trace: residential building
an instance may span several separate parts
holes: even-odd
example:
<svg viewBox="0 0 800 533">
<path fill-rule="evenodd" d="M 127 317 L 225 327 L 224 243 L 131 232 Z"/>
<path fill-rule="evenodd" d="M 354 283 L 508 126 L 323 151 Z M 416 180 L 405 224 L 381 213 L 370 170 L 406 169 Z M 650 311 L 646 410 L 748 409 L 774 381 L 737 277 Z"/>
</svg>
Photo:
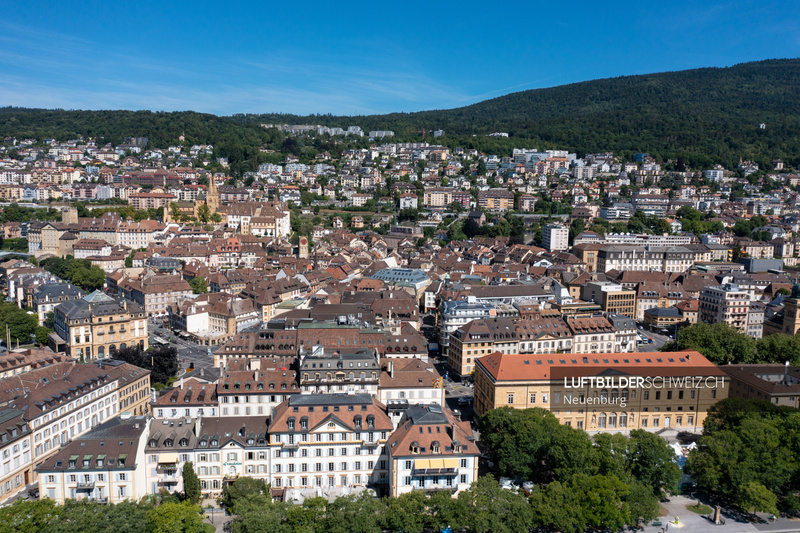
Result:
<svg viewBox="0 0 800 533">
<path fill-rule="evenodd" d="M 307 496 L 317 495 L 317 490 L 324 489 L 328 495 L 345 494 L 354 488 L 367 487 L 374 488 L 379 496 L 390 494 L 390 487 L 387 440 L 394 427 L 383 406 L 369 394 L 340 394 L 334 395 L 305 394 L 293 396 L 276 408 L 269 427 L 271 450 L 273 450 L 271 484 L 273 488 L 294 489 Z"/>
<path fill-rule="evenodd" d="M 300 393 L 300 385 L 296 371 L 296 358 L 256 357 L 245 360 L 232 360 L 222 369 L 217 385 L 216 395 L 219 405 L 218 416 L 268 416 L 274 408 L 291 397 Z"/>
<path fill-rule="evenodd" d="M 219 401 L 217 395 L 217 384 L 204 382 L 194 377 L 182 378 L 174 384 L 174 388 L 163 391 L 152 406 L 152 413 L 158 419 L 165 419 L 194 418 L 206 416 L 211 417 L 219 417 Z"/>
<path fill-rule="evenodd" d="M 49 498 L 60 504 L 64 503 L 66 499 L 84 500 L 115 504 L 127 500 L 137 501 L 147 494 L 145 459 L 145 445 L 151 418 L 147 417 L 126 417 L 113 418 L 71 441 L 38 466 L 40 497 Z"/>
<path fill-rule="evenodd" d="M 704 288 L 700 295 L 699 302 L 699 321 L 711 324 L 723 321 L 742 333 L 747 333 L 748 323 L 748 315 L 750 304 L 750 299 L 747 292 L 741 289 L 735 284 L 727 283 L 717 287 L 710 286 Z"/>
<path fill-rule="evenodd" d="M 364 348 L 352 351 L 335 350 L 327 356 L 323 347 L 306 353 L 301 353 L 299 365 L 300 387 L 303 394 L 337 393 L 341 394 L 366 393 L 377 396 L 381 373 L 381 369 L 376 352 Z"/>
<path fill-rule="evenodd" d="M 478 192 L 478 206 L 492 212 L 504 212 L 508 210 L 514 209 L 514 195 L 510 190 L 503 188 L 492 188 Z"/>
<path fill-rule="evenodd" d="M 70 283 L 47 283 L 36 290 L 33 294 L 33 306 L 38 318 L 40 327 L 43 326 L 47 318 L 47 314 L 53 311 L 55 307 L 64 302 L 72 300 L 76 300 L 84 297 L 85 293 Z"/>
<path fill-rule="evenodd" d="M 395 429 L 401 417 L 411 405 L 424 404 L 434 404 L 445 407 L 445 397 L 444 380 L 431 362 L 418 359 L 391 359 L 385 358 L 380 360 L 382 370 L 377 398 L 386 407 Z"/>
<path fill-rule="evenodd" d="M 605 353 L 613 353 L 617 344 L 616 331 L 614 327 L 605 317 L 599 316 L 576 316 L 564 318 L 573 336 L 573 348 L 572 353 L 588 353 L 592 354 Z"/>
<path fill-rule="evenodd" d="M 469 423 L 457 421 L 453 413 L 439 405 L 414 405 L 409 408 L 400 421 L 398 429 L 392 434 L 387 443 L 390 485 L 389 496 L 396 497 L 414 490 L 421 490 L 426 492 L 445 491 L 454 495 L 469 488 L 470 484 L 477 479 L 479 451 Z"/>
<path fill-rule="evenodd" d="M 550 251 L 567 251 L 569 248 L 569 244 L 568 240 L 569 236 L 569 230 L 564 224 L 546 224 L 543 229 L 542 238 L 543 247 Z"/>
<path fill-rule="evenodd" d="M 3 502 L 25 490 L 34 478 L 32 455 L 32 434 L 30 426 L 22 410 L 16 409 L 2 409 L 0 414 L 0 453 L 2 457 L 3 469 L 0 479 L 0 502 Z"/>
<path fill-rule="evenodd" d="M 68 357 L 65 354 L 53 351 L 48 348 L 42 349 L 17 349 L 0 354 L 0 379 L 4 379 L 15 375 L 22 374 L 47 366 L 67 361 Z"/>
</svg>

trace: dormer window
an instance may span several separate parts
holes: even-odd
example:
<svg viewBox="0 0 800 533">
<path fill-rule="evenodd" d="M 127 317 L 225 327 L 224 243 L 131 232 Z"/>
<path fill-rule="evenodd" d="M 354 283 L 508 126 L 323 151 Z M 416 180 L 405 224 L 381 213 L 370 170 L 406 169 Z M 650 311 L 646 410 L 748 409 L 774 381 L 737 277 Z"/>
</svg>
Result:
<svg viewBox="0 0 800 533">
<path fill-rule="evenodd" d="M 188 439 L 182 438 L 179 443 L 181 447 L 187 447 L 188 445 Z"/>
<path fill-rule="evenodd" d="M 164 442 L 164 446 L 167 447 L 173 447 L 174 441 L 171 439 L 166 439 Z"/>
</svg>

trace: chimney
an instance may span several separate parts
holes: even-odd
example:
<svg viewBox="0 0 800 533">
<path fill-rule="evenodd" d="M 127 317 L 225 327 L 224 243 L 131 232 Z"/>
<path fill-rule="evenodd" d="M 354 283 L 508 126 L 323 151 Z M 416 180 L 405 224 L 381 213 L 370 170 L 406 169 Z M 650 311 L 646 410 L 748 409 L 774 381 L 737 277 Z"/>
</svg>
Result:
<svg viewBox="0 0 800 533">
<path fill-rule="evenodd" d="M 183 390 L 184 386 L 184 378 L 182 377 L 180 381 L 180 389 Z"/>
<path fill-rule="evenodd" d="M 393 379 L 393 361 L 389 360 L 387 365 L 387 369 L 391 379 Z"/>
</svg>

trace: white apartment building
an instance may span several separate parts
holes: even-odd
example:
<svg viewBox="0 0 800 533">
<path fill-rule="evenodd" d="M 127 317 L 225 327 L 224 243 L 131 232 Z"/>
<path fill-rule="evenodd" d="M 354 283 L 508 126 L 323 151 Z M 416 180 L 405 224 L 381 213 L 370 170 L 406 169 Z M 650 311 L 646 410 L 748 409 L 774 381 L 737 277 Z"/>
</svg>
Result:
<svg viewBox="0 0 800 533">
<path fill-rule="evenodd" d="M 399 423 L 402 415 L 410 405 L 428 404 L 445 407 L 445 397 L 444 380 L 431 362 L 415 358 L 409 359 L 381 359 L 382 370 L 378 395 L 378 400 L 386 407 L 395 429 Z"/>
<path fill-rule="evenodd" d="M 544 226 L 542 235 L 543 245 L 548 251 L 566 251 L 569 247 L 568 239 L 569 235 L 569 230 L 564 224 L 548 224 Z"/>
<path fill-rule="evenodd" d="M 5 409 L 0 412 L 0 453 L 2 464 L 2 474 L 0 478 L 0 501 L 4 501 L 24 490 L 33 478 L 33 464 L 31 460 L 32 446 L 31 432 L 30 427 L 24 417 L 24 412 L 17 409 Z"/>
<path fill-rule="evenodd" d="M 62 505 L 66 499 L 87 500 L 116 504 L 126 500 L 138 500 L 147 494 L 145 464 L 145 440 L 150 423 L 149 417 L 142 416 L 133 418 L 127 416 L 113 418 L 72 441 L 38 466 L 39 474 L 40 497 L 47 497 Z"/>
<path fill-rule="evenodd" d="M 374 486 L 380 496 L 389 492 L 389 468 L 385 445 L 393 428 L 392 422 L 379 403 L 369 394 L 347 395 L 300 395 L 292 397 L 275 409 L 270 428 L 270 444 L 272 452 L 272 488 L 294 489 L 304 495 L 313 496 L 325 491 L 327 495 L 346 494 L 355 489 Z"/>
<path fill-rule="evenodd" d="M 698 317 L 700 321 L 711 324 L 719 322 L 725 322 L 741 332 L 746 333 L 748 328 L 748 314 L 751 301 L 747 292 L 743 290 L 736 284 L 728 283 L 719 286 L 708 286 L 703 289 L 699 298 L 699 313 Z"/>
<path fill-rule="evenodd" d="M 461 326 L 476 319 L 493 317 L 496 316 L 496 309 L 494 305 L 486 303 L 478 303 L 476 297 L 470 296 L 465 300 L 453 300 L 442 302 L 442 307 L 440 316 L 439 339 L 441 352 L 444 354 L 449 343 L 450 334 L 454 332 Z"/>
</svg>

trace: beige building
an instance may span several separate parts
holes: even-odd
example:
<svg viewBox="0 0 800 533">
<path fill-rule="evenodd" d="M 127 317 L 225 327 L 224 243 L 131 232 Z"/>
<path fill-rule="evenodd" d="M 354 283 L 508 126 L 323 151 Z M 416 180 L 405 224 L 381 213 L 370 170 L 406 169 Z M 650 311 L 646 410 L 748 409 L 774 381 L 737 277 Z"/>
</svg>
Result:
<svg viewBox="0 0 800 533">
<path fill-rule="evenodd" d="M 476 413 L 482 415 L 492 409 L 505 406 L 521 409 L 539 407 L 551 412 L 564 424 L 591 432 L 670 429 L 697 432 L 701 431 L 709 408 L 718 401 L 728 397 L 730 377 L 696 351 L 660 353 L 565 354 L 548 356 L 498 353 L 479 359 L 476 367 L 474 407 Z"/>
<path fill-rule="evenodd" d="M 66 499 L 86 500 L 113 504 L 128 500 L 138 501 L 147 494 L 145 459 L 146 436 L 150 423 L 149 417 L 125 417 L 113 418 L 67 444 L 38 467 L 41 498 L 49 498 L 62 505 Z"/>
<path fill-rule="evenodd" d="M 148 348 L 147 319 L 143 310 L 137 304 L 121 299 L 115 299 L 99 291 L 95 292 L 81 299 L 64 302 L 54 309 L 54 331 L 50 335 L 50 345 L 56 351 L 64 351 L 70 356 L 77 359 L 91 359 L 112 356 L 117 349 L 133 346 L 139 346 L 143 349 Z"/>
<path fill-rule="evenodd" d="M 607 313 L 624 315 L 632 318 L 636 318 L 636 292 L 630 289 L 623 288 L 620 284 L 609 282 L 601 282 L 589 282 L 583 287 L 581 300 L 594 302 L 600 304 L 603 311 Z"/>
<path fill-rule="evenodd" d="M 724 365 L 719 367 L 731 378 L 729 397 L 734 397 L 767 401 L 772 404 L 791 407 L 796 409 L 800 407 L 800 369 L 792 366 L 788 364 L 746 364 Z"/>
</svg>

